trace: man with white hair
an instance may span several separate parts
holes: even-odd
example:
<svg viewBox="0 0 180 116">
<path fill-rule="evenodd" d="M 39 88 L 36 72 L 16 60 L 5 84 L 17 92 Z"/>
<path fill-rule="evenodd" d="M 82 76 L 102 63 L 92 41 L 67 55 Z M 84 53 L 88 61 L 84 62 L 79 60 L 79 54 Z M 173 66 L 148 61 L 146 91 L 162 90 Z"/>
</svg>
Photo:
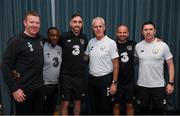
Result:
<svg viewBox="0 0 180 116">
<path fill-rule="evenodd" d="M 104 19 L 100 17 L 95 17 L 92 22 L 92 26 L 95 37 L 90 40 L 88 44 L 87 48 L 85 52 L 89 59 L 89 82 L 89 95 L 90 99 L 91 113 L 94 114 L 98 114 L 105 115 L 112 114 L 112 110 L 111 95 L 115 94 L 117 89 L 118 72 L 119 68 L 119 62 L 118 58 L 119 56 L 117 51 L 117 47 L 115 41 L 111 39 L 107 36 L 105 34 L 105 23 Z"/>
</svg>

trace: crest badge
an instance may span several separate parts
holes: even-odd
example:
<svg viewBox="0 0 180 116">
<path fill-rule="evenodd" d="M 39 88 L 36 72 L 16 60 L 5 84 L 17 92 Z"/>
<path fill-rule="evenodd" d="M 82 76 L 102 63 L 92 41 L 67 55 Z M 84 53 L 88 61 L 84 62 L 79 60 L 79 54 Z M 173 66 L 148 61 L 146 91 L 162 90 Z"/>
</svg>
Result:
<svg viewBox="0 0 180 116">
<path fill-rule="evenodd" d="M 100 50 L 102 50 L 102 52 L 105 48 L 106 47 L 102 45 L 101 47 L 100 45 Z"/>
<path fill-rule="evenodd" d="M 130 45 L 128 45 L 127 48 L 128 51 L 132 51 L 132 46 Z"/>
<path fill-rule="evenodd" d="M 43 47 L 43 43 L 44 42 L 40 41 L 40 46 Z"/>
<path fill-rule="evenodd" d="M 152 52 L 154 54 L 158 54 L 159 52 L 159 50 L 157 49 L 153 49 Z"/>
<path fill-rule="evenodd" d="M 69 43 L 72 41 L 70 39 L 66 41 Z"/>
<path fill-rule="evenodd" d="M 28 44 L 29 49 L 31 52 L 34 51 L 34 50 L 31 43 L 29 41 Z"/>
<path fill-rule="evenodd" d="M 80 37 L 80 43 L 83 44 L 84 44 L 84 39 L 81 39 Z"/>
</svg>

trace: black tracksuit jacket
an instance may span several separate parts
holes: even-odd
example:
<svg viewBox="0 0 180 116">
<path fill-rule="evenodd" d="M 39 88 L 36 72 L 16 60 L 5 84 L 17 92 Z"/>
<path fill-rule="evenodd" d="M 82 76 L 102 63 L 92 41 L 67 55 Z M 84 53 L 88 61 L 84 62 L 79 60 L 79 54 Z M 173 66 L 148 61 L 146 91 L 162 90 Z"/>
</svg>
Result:
<svg viewBox="0 0 180 116">
<path fill-rule="evenodd" d="M 23 34 L 20 35 L 12 38 L 8 41 L 7 47 L 3 58 L 2 65 L 2 72 L 4 80 L 6 81 L 11 91 L 13 92 L 19 89 L 19 88 L 24 90 L 29 89 L 37 88 L 41 86 L 43 86 L 43 61 L 44 63 L 43 56 L 43 49 L 42 44 L 43 44 L 41 36 L 38 36 L 35 38 L 30 37 L 23 33 Z M 11 70 L 14 69 L 19 73 L 20 73 L 20 78 L 14 78 L 12 75 Z"/>
</svg>

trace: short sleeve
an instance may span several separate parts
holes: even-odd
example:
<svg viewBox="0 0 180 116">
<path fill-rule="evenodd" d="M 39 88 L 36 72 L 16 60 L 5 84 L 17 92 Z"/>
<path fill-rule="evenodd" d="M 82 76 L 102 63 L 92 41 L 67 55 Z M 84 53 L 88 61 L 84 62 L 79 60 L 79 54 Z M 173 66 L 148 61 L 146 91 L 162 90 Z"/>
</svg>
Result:
<svg viewBox="0 0 180 116">
<path fill-rule="evenodd" d="M 111 58 L 112 59 L 119 57 L 117 46 L 114 40 L 113 42 L 112 40 L 110 52 Z"/>
<path fill-rule="evenodd" d="M 165 42 L 164 44 L 164 59 L 167 60 L 171 59 L 173 57 L 171 52 L 167 44 Z"/>
</svg>

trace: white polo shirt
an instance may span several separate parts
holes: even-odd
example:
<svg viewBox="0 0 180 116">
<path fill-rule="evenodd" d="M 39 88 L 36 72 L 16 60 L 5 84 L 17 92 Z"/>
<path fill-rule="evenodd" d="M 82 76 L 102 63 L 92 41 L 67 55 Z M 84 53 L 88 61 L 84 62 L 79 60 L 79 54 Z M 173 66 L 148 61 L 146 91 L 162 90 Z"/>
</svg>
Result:
<svg viewBox="0 0 180 116">
<path fill-rule="evenodd" d="M 142 41 L 135 45 L 135 54 L 139 59 L 139 71 L 138 76 L 137 85 L 145 87 L 163 87 L 165 86 L 164 73 L 164 61 L 169 59 L 173 57 L 167 44 L 162 41 L 160 41 L 154 40 L 153 42 L 149 43 L 145 42 L 145 40 Z"/>
<path fill-rule="evenodd" d="M 100 40 L 95 39 L 97 38 L 92 38 L 89 42 L 86 50 L 85 53 L 87 55 L 90 57 L 89 66 L 89 73 L 94 76 L 103 76 L 112 72 L 113 70 L 112 58 L 113 59 L 119 57 L 116 44 L 115 41 L 106 36 Z"/>
</svg>

